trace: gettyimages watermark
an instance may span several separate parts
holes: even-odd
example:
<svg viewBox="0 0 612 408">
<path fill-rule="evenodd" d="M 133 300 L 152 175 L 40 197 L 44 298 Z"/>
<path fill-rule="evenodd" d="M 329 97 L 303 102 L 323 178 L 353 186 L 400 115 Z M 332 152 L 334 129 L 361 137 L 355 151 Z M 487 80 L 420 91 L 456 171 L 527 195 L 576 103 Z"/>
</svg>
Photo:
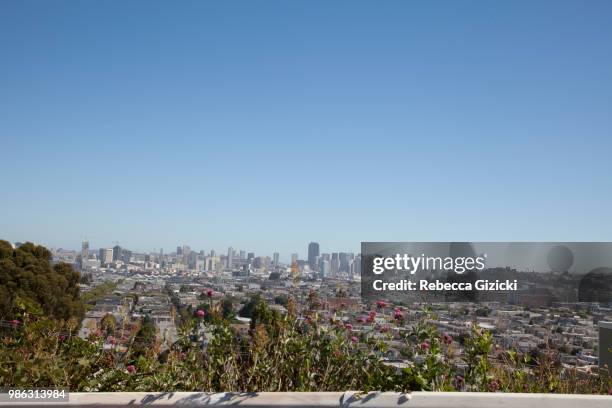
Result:
<svg viewBox="0 0 612 408">
<path fill-rule="evenodd" d="M 364 301 L 369 302 L 384 299 L 400 302 L 433 302 L 440 301 L 451 302 L 464 301 L 469 302 L 494 301 L 532 306 L 545 306 L 561 302 L 595 302 L 608 304 L 612 302 L 612 242 L 598 242 L 561 243 L 556 242 L 362 242 L 362 272 L 361 291 Z"/>
</svg>

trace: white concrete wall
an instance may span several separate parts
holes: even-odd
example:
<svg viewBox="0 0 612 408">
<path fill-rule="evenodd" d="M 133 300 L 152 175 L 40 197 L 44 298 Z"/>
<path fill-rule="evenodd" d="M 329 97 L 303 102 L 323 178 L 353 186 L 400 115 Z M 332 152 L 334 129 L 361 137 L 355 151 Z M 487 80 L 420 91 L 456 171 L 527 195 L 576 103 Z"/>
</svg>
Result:
<svg viewBox="0 0 612 408">
<path fill-rule="evenodd" d="M 612 396 L 541 394 L 466 393 L 415 392 L 410 394 L 390 393 L 359 393 L 355 392 L 305 393 L 294 392 L 286 393 L 195 393 L 187 392 L 165 393 L 71 393 L 68 402 L 59 403 L 43 402 L 32 403 L 26 402 L 0 402 L 0 407 L 39 408 L 43 407 L 70 408 L 80 407 L 103 408 L 115 408 L 129 406 L 165 406 L 188 407 L 217 406 L 235 406 L 252 408 L 277 407 L 307 407 L 394 408 L 612 408 Z"/>
</svg>

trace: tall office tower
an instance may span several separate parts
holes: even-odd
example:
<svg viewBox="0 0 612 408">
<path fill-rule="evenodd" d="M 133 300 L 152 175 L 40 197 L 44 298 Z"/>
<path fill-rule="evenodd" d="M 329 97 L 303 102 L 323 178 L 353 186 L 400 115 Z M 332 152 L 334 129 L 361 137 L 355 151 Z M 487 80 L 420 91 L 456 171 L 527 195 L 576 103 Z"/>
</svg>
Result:
<svg viewBox="0 0 612 408">
<path fill-rule="evenodd" d="M 329 260 L 325 260 L 322 256 L 319 260 L 319 275 L 322 279 L 323 278 L 329 277 L 330 271 L 330 264 Z"/>
<path fill-rule="evenodd" d="M 339 253 L 339 263 L 340 261 L 339 270 L 341 272 L 343 272 L 348 274 L 350 270 L 350 260 L 352 259 L 353 255 L 352 253 L 346 253 L 343 252 Z"/>
<path fill-rule="evenodd" d="M 274 253 L 273 254 L 273 266 L 276 267 L 279 265 L 279 254 L 280 253 L 276 252 Z"/>
<path fill-rule="evenodd" d="M 116 261 L 121 259 L 122 248 L 118 245 L 117 245 L 113 247 L 113 261 Z"/>
<path fill-rule="evenodd" d="M 177 246 L 176 253 L 177 257 L 181 256 L 183 255 L 183 251 L 181 246 Z"/>
<path fill-rule="evenodd" d="M 337 277 L 339 273 L 340 269 L 340 263 L 339 254 L 337 253 L 333 253 L 331 254 L 330 267 L 330 276 L 333 277 Z"/>
<path fill-rule="evenodd" d="M 81 255 L 82 259 L 84 259 L 85 260 L 89 258 L 89 242 L 87 241 L 83 241 L 82 244 Z"/>
<path fill-rule="evenodd" d="M 214 249 L 210 251 L 210 257 L 213 258 L 216 256 L 216 253 Z"/>
<path fill-rule="evenodd" d="M 102 248 L 100 249 L 99 250 L 99 259 L 101 264 L 108 264 L 112 262 L 113 260 L 113 249 L 111 248 Z"/>
<path fill-rule="evenodd" d="M 186 245 L 183 245 L 182 248 L 182 255 L 186 257 L 189 257 L 191 250 L 190 246 Z"/>
<path fill-rule="evenodd" d="M 353 272 L 352 276 L 353 278 L 361 276 L 361 257 L 362 256 L 358 255 L 354 258 L 353 263 Z"/>
<path fill-rule="evenodd" d="M 291 265 L 297 264 L 298 260 L 298 255 L 297 253 L 293 253 L 292 255 L 291 253 Z"/>
<path fill-rule="evenodd" d="M 242 259 L 246 259 L 246 251 L 242 250 L 240 250 L 239 253 L 239 257 L 242 261 Z"/>
<path fill-rule="evenodd" d="M 308 262 L 309 266 L 312 271 L 316 271 L 318 266 L 316 262 L 316 259 L 319 255 L 319 244 L 315 242 L 311 242 L 308 246 Z"/>
<path fill-rule="evenodd" d="M 233 257 L 234 251 L 232 247 L 230 247 L 228 248 L 227 259 L 227 269 L 231 269 L 230 270 L 233 268 Z"/>
<path fill-rule="evenodd" d="M 612 374 L 612 321 L 599 321 L 599 369 L 607 369 L 609 374 Z"/>
</svg>

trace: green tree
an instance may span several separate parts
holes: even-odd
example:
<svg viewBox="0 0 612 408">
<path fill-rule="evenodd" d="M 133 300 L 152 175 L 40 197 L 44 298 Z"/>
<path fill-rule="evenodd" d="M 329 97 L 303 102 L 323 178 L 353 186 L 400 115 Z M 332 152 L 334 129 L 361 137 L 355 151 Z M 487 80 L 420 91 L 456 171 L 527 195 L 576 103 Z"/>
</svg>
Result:
<svg viewBox="0 0 612 408">
<path fill-rule="evenodd" d="M 62 262 L 54 265 L 51 262 L 52 255 L 46 248 L 28 242 L 15 249 L 6 241 L 0 240 L 0 318 L 9 319 L 23 317 L 27 315 L 44 315 L 56 319 L 66 320 L 74 317 L 80 320 L 84 312 L 84 306 L 79 295 L 79 286 L 80 274 L 72 269 L 70 265 Z"/>
</svg>

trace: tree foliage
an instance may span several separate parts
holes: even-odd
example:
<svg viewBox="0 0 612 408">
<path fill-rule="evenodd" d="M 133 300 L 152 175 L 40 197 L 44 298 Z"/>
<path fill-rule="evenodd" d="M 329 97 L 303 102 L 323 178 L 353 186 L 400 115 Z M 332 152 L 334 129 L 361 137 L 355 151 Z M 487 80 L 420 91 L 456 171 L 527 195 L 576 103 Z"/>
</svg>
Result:
<svg viewBox="0 0 612 408">
<path fill-rule="evenodd" d="M 0 318 L 9 319 L 18 318 L 28 314 L 33 315 L 42 315 L 57 319 L 79 318 L 83 315 L 84 307 L 79 297 L 79 286 L 80 274 L 72 269 L 69 264 L 63 263 L 51 264 L 51 252 L 45 248 L 28 242 L 15 249 L 6 241 L 0 239 Z"/>
</svg>

